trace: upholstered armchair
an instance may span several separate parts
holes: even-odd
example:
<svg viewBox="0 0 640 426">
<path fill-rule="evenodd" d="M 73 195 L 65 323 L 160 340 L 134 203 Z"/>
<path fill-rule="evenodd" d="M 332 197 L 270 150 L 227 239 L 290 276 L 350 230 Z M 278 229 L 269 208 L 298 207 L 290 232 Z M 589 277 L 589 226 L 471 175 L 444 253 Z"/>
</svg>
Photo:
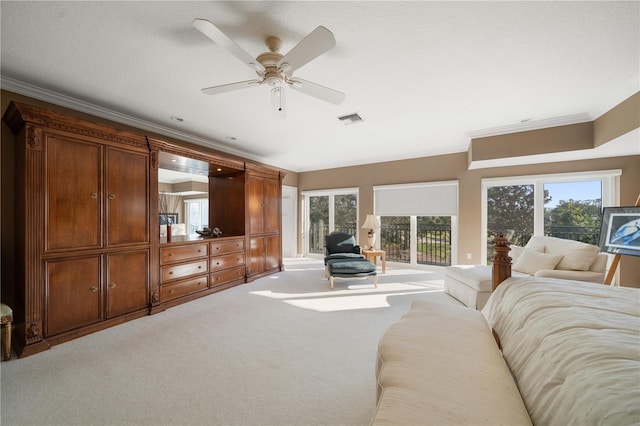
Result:
<svg viewBox="0 0 640 426">
<path fill-rule="evenodd" d="M 325 236 L 325 248 L 326 250 L 324 262 L 325 266 L 329 260 L 338 259 L 363 259 L 364 257 L 361 253 L 360 246 L 357 245 L 354 236 L 345 232 L 335 231 Z"/>
</svg>

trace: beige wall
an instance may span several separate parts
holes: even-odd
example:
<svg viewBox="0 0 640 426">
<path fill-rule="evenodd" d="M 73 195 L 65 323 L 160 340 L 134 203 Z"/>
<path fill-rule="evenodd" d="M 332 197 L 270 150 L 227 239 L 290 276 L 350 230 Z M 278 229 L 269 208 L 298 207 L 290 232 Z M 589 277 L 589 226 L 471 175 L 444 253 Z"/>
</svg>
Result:
<svg viewBox="0 0 640 426">
<path fill-rule="evenodd" d="M 467 164 L 470 156 L 466 153 L 453 154 L 300 173 L 298 179 L 300 191 L 354 187 L 359 187 L 360 199 L 359 223 L 363 223 L 366 214 L 373 212 L 373 186 L 380 185 L 459 180 L 459 230 L 458 263 L 475 264 L 481 263 L 482 236 L 481 209 L 481 179 L 488 178 L 603 170 L 621 169 L 620 188 L 620 205 L 634 205 L 640 191 L 640 155 L 633 156 L 518 166 L 498 167 L 468 170 Z M 600 145 L 605 133 L 610 137 L 616 137 L 626 133 L 634 126 L 639 127 L 640 114 L 637 101 L 638 95 L 634 96 L 594 122 L 479 139 L 473 141 L 473 156 L 475 160 L 497 159 L 512 156 L 532 155 L 546 152 L 563 151 L 593 147 L 596 129 L 600 129 Z M 640 258 L 626 256 L 620 261 L 621 281 L 623 285 L 640 287 Z M 359 244 L 365 244 L 366 235 L 361 232 Z M 471 253 L 471 260 L 466 259 L 467 253 Z M 301 242 L 298 249 L 302 252 Z"/>
</svg>

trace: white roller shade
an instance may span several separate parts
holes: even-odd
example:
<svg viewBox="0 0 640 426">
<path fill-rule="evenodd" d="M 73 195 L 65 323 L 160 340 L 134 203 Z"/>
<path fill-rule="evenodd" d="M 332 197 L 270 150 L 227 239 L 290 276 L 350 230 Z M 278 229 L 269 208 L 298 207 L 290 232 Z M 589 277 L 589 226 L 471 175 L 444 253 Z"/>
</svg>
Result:
<svg viewBox="0 0 640 426">
<path fill-rule="evenodd" d="M 397 185 L 374 186 L 374 213 L 379 216 L 458 216 L 458 181 L 452 181 L 441 182 Z"/>
</svg>

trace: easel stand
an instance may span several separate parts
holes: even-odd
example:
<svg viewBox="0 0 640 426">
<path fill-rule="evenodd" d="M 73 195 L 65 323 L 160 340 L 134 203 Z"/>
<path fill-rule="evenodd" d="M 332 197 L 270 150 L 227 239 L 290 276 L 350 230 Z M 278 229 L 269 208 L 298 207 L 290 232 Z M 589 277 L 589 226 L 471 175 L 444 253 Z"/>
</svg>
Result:
<svg viewBox="0 0 640 426">
<path fill-rule="evenodd" d="M 611 285 L 614 276 L 619 264 L 621 256 L 620 254 L 615 254 L 614 256 L 610 267 L 604 281 L 604 284 L 609 285 Z M 640 195 L 639 195 L 636 201 L 635 206 L 640 206 Z"/>
</svg>

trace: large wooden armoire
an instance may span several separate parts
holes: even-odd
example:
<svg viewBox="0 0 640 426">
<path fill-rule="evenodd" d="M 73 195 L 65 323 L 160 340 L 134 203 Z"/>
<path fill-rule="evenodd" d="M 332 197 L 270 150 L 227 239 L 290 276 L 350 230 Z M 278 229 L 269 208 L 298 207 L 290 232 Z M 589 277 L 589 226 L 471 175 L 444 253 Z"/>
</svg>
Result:
<svg viewBox="0 0 640 426">
<path fill-rule="evenodd" d="M 3 264 L 3 268 L 12 268 L 13 281 L 2 283 L 4 294 L 11 294 L 15 325 L 14 346 L 19 356 L 26 356 L 47 349 L 53 345 L 249 281 L 282 268 L 280 202 L 282 174 L 273 170 L 152 138 L 132 130 L 125 131 L 67 114 L 12 101 L 2 118 L 14 134 L 15 190 L 10 204 L 3 193 L 3 203 L 15 205 L 15 265 Z M 226 229 L 226 236 L 218 239 L 189 235 L 173 240 L 160 238 L 158 215 L 158 151 L 183 154 L 209 162 L 216 171 L 210 174 L 210 221 Z"/>
<path fill-rule="evenodd" d="M 22 356 L 46 349 L 52 344 L 148 313 L 149 300 L 149 151 L 144 137 L 76 119 L 51 111 L 12 102 L 3 118 L 16 135 L 15 163 L 16 251 L 15 298 L 17 352 Z"/>
</svg>

